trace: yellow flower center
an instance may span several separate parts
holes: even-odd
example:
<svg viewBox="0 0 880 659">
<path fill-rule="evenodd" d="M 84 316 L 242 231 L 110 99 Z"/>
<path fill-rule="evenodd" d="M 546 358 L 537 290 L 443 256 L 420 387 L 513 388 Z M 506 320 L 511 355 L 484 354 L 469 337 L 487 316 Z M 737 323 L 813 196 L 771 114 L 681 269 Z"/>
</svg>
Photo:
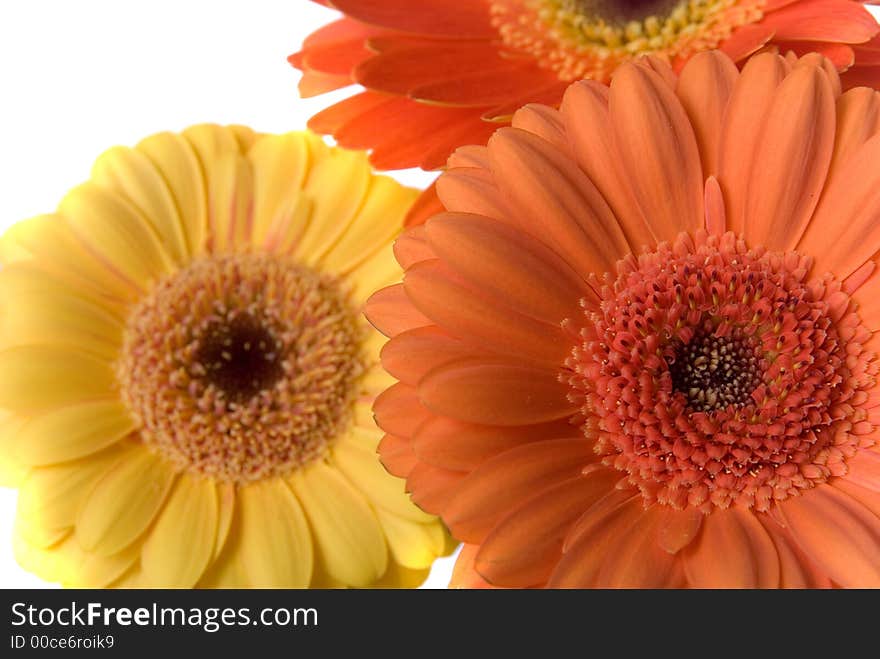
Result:
<svg viewBox="0 0 880 659">
<path fill-rule="evenodd" d="M 203 258 L 158 283 L 129 315 L 122 354 L 116 369 L 123 398 L 141 424 L 141 439 L 182 468 L 224 481 L 245 482 L 285 474 L 321 456 L 347 423 L 363 365 L 360 346 L 364 330 L 336 280 L 280 257 L 261 255 L 240 255 Z"/>
<path fill-rule="evenodd" d="M 515 49 L 528 52 L 535 56 L 541 66 L 554 70 L 563 81 L 587 78 L 606 80 L 621 63 L 639 55 L 652 54 L 671 60 L 715 47 L 739 26 L 759 21 L 762 16 L 763 0 L 494 0 L 491 8 L 494 23 L 506 44 Z"/>
</svg>

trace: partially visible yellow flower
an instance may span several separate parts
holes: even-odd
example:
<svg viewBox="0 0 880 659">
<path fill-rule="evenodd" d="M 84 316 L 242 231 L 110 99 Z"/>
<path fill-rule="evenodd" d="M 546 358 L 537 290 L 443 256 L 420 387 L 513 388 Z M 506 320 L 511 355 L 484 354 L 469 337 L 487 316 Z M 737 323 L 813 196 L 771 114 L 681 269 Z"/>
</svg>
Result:
<svg viewBox="0 0 880 659">
<path fill-rule="evenodd" d="M 130 148 L 112 148 L 97 160 L 90 180 L 68 193 L 55 213 L 14 225 L 0 240 L 0 474 L 20 487 L 15 536 L 18 561 L 43 578 L 73 586 L 244 587 L 416 586 L 423 581 L 434 559 L 452 550 L 443 525 L 408 501 L 402 480 L 386 475 L 375 453 L 381 436 L 369 412 L 375 395 L 389 384 L 377 362 L 381 339 L 362 318 L 361 309 L 368 294 L 400 277 L 390 247 L 417 192 L 371 172 L 364 154 L 329 148 L 311 134 L 259 135 L 247 128 L 198 125 L 179 133 L 159 133 Z"/>
</svg>

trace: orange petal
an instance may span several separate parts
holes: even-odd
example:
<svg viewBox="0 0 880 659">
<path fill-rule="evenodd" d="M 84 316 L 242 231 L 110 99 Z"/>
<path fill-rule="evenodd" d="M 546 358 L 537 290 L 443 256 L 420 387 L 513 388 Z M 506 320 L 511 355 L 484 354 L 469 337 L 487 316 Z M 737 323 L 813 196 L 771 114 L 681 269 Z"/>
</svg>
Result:
<svg viewBox="0 0 880 659">
<path fill-rule="evenodd" d="M 549 366 L 561 366 L 572 348 L 571 343 L 559 326 L 533 319 L 503 305 L 497 301 L 466 286 L 439 261 L 435 260 L 420 263 L 407 270 L 404 281 L 404 290 L 417 309 L 445 330 L 472 346 Z"/>
<path fill-rule="evenodd" d="M 609 469 L 566 480 L 545 489 L 510 511 L 488 535 L 481 545 L 475 561 L 476 571 L 495 586 L 524 587 L 539 585 L 546 581 L 561 558 L 563 541 L 572 523 L 596 500 L 610 489 L 619 475 Z"/>
<path fill-rule="evenodd" d="M 580 167 L 597 187 L 612 209 L 632 249 L 636 251 L 653 240 L 672 239 L 676 234 L 661 237 L 657 232 L 658 228 L 648 224 L 619 165 L 611 133 L 608 115 L 608 87 L 593 81 L 581 81 L 571 85 L 565 93 L 561 106 L 561 112 L 574 158 Z"/>
<path fill-rule="evenodd" d="M 458 167 L 449 170 L 440 176 L 437 182 L 437 191 L 438 197 L 447 210 L 456 212 L 476 214 L 496 219 L 516 222 L 510 218 L 511 214 L 508 203 L 495 184 L 494 178 L 489 170 L 477 167 Z"/>
<path fill-rule="evenodd" d="M 721 236 L 726 230 L 726 214 L 723 195 L 719 184 L 717 180 L 713 175 L 706 179 L 704 198 L 705 216 L 705 223 L 706 231 L 711 235 Z"/>
<path fill-rule="evenodd" d="M 647 512 L 620 535 L 617 543 L 609 548 L 596 577 L 595 586 L 602 588 L 664 588 L 675 587 L 683 582 L 682 565 L 680 558 L 662 549 L 655 540 L 655 534 L 661 527 L 665 513 L 656 506 Z"/>
<path fill-rule="evenodd" d="M 783 58 L 771 53 L 766 53 L 755 56 L 748 61 L 733 89 L 724 118 L 719 145 L 719 180 L 727 206 L 727 228 L 737 234 L 742 234 L 746 227 L 745 207 L 747 185 L 753 169 L 754 154 L 775 89 L 785 77 L 786 67 Z"/>
<path fill-rule="evenodd" d="M 633 528 L 646 513 L 640 496 L 634 496 L 611 510 L 591 524 L 591 532 L 580 535 L 577 541 L 571 544 L 566 540 L 563 555 L 550 577 L 547 584 L 548 588 L 586 588 L 595 586 L 602 566 L 612 550 L 619 547 L 621 537 Z"/>
<path fill-rule="evenodd" d="M 660 547 L 669 553 L 674 554 L 686 547 L 696 537 L 700 530 L 704 516 L 702 512 L 690 507 L 684 510 L 676 510 L 667 506 L 658 520 L 658 527 L 657 540 Z"/>
<path fill-rule="evenodd" d="M 876 135 L 861 146 L 839 169 L 837 174 L 827 187 L 812 220 L 797 247 L 802 252 L 815 258 L 814 273 L 832 272 L 839 279 L 845 278 L 861 266 L 880 249 L 880 222 L 876 221 L 880 213 L 880 169 L 875 164 L 880 161 L 880 135 Z"/>
<path fill-rule="evenodd" d="M 436 254 L 432 250 L 428 242 L 425 230 L 421 224 L 424 222 L 420 220 L 418 226 L 413 226 L 406 231 L 396 240 L 393 248 L 396 259 L 403 268 L 407 269 L 419 262 L 436 258 Z"/>
<path fill-rule="evenodd" d="M 874 490 L 880 492 L 880 455 L 877 451 L 866 449 L 859 449 L 855 455 L 847 459 L 847 473 L 844 478 L 862 487 Z"/>
<path fill-rule="evenodd" d="M 567 318 L 580 318 L 583 312 L 578 301 L 588 292 L 586 284 L 554 251 L 525 235 L 498 222 L 471 215 L 446 213 L 433 219 L 425 226 L 433 251 L 466 281 L 502 301 L 510 308 L 539 320 L 556 324 Z"/>
<path fill-rule="evenodd" d="M 454 566 L 448 587 L 451 589 L 491 589 L 495 587 L 486 581 L 475 570 L 474 563 L 479 547 L 478 545 L 473 545 L 463 544 Z"/>
<path fill-rule="evenodd" d="M 417 463 L 417 459 L 412 449 L 412 442 L 408 439 L 401 438 L 393 435 L 385 435 L 378 445 L 378 450 L 382 464 L 388 472 L 395 476 L 406 478 Z"/>
<path fill-rule="evenodd" d="M 766 531 L 752 511 L 734 507 L 722 510 L 716 509 L 704 518 L 699 536 L 682 551 L 685 571 L 690 586 L 697 588 L 777 588 L 780 582 L 779 561 L 775 546 Z"/>
<path fill-rule="evenodd" d="M 724 111 L 738 74 L 736 67 L 729 58 L 716 51 L 710 51 L 697 54 L 686 64 L 680 75 L 676 92 L 691 121 L 700 152 L 704 176 L 718 174 L 718 148 Z"/>
<path fill-rule="evenodd" d="M 580 274 L 612 272 L 616 261 L 631 250 L 609 206 L 593 184 L 573 161 L 533 134 L 514 128 L 502 128 L 495 133 L 488 143 L 489 156 L 497 185 L 521 217 L 521 222 L 530 225 L 530 232 L 552 247 Z"/>
<path fill-rule="evenodd" d="M 397 335 L 384 346 L 381 352 L 382 366 L 394 377 L 407 384 L 415 386 L 429 371 L 447 362 L 465 357 L 474 356 L 474 351 L 468 349 L 458 340 L 434 326 L 428 326 L 411 330 Z"/>
<path fill-rule="evenodd" d="M 565 124 L 559 111 L 546 105 L 530 104 L 521 108 L 514 114 L 511 124 L 513 128 L 521 129 L 534 134 L 549 142 L 560 151 L 570 156 L 571 145 L 566 134 Z"/>
<path fill-rule="evenodd" d="M 797 546 L 788 532 L 768 515 L 758 513 L 757 517 L 768 533 L 776 548 L 780 564 L 780 587 L 784 589 L 831 588 L 831 582 L 806 556 Z"/>
<path fill-rule="evenodd" d="M 443 509 L 443 517 L 455 537 L 467 542 L 481 542 L 497 523 L 520 505 L 539 493 L 562 482 L 580 476 L 584 466 L 595 459 L 591 444 L 583 438 L 571 438 L 545 441 L 527 444 L 507 451 L 485 462 L 462 480 L 455 495 Z M 587 506 L 583 506 L 575 515 L 580 515 Z M 611 487 L 606 484 L 605 491 Z"/>
<path fill-rule="evenodd" d="M 411 493 L 413 502 L 425 511 L 434 514 L 440 514 L 447 503 L 451 499 L 466 473 L 439 468 L 419 462 L 413 468 L 408 475 L 406 482 L 407 491 Z"/>
<path fill-rule="evenodd" d="M 420 403 L 417 392 L 414 388 L 398 382 L 390 387 L 377 397 L 373 406 L 374 415 L 377 423 L 385 432 L 406 438 L 411 437 L 415 429 L 429 417 L 429 413 Z"/>
<path fill-rule="evenodd" d="M 569 386 L 560 382 L 555 371 L 501 360 L 471 359 L 451 363 L 434 370 L 421 381 L 419 387 L 419 397 L 428 410 L 460 420 L 479 424 L 509 426 L 539 423 L 564 418 L 576 412 L 578 406 L 568 400 Z"/>
<path fill-rule="evenodd" d="M 504 427 L 471 424 L 444 417 L 432 417 L 416 429 L 412 439 L 412 449 L 420 460 L 432 465 L 454 470 L 471 471 L 495 456 L 527 443 L 580 435 L 580 430 L 564 420 L 532 425 Z"/>
<path fill-rule="evenodd" d="M 364 313 L 368 320 L 381 332 L 386 336 L 391 337 L 409 330 L 430 325 L 432 321 L 414 307 L 407 297 L 402 284 L 396 284 L 376 291 L 366 302 Z"/>
<path fill-rule="evenodd" d="M 744 231 L 752 244 L 763 245 L 770 249 L 785 251 L 793 249 L 809 221 L 823 188 L 833 148 L 836 121 L 834 96 L 827 78 L 821 70 L 811 67 L 796 67 L 777 88 L 763 121 L 763 130 L 756 146 L 751 166 L 753 171 L 748 184 L 745 211 L 748 221 Z"/>
<path fill-rule="evenodd" d="M 828 176 L 829 182 L 834 179 L 840 169 L 857 150 L 880 129 L 880 94 L 873 89 L 857 88 L 844 93 L 837 101 L 837 123 L 834 150 Z"/>
<path fill-rule="evenodd" d="M 794 539 L 807 556 L 811 559 L 836 583 L 843 587 L 860 588 L 880 588 L 880 553 L 877 549 L 880 544 L 880 518 L 856 500 L 833 486 L 826 484 L 812 489 L 803 495 L 787 499 L 779 504 L 779 509 Z"/>
<path fill-rule="evenodd" d="M 611 84 L 609 99 L 611 125 L 622 167 L 626 171 L 636 199 L 644 214 L 657 227 L 656 232 L 663 236 L 674 236 L 681 231 L 695 231 L 703 222 L 703 175 L 697 143 L 686 112 L 670 87 L 660 75 L 641 66 L 625 65 L 618 70 Z"/>
</svg>

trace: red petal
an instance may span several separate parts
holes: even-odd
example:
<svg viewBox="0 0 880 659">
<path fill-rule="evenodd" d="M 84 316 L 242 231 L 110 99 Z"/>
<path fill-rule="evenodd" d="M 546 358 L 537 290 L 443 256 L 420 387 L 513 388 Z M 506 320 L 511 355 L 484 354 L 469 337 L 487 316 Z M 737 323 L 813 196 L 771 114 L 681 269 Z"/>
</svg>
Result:
<svg viewBox="0 0 880 659">
<path fill-rule="evenodd" d="M 761 22 L 766 27 L 775 30 L 774 40 L 785 41 L 816 41 L 850 43 L 861 43 L 867 41 L 877 34 L 879 28 L 877 22 L 867 10 L 858 3 L 847 0 L 802 0 L 765 15 Z"/>
<path fill-rule="evenodd" d="M 423 224 L 428 218 L 445 210 L 437 195 L 436 186 L 436 180 L 429 187 L 424 190 L 416 200 L 410 209 L 405 219 L 404 226 L 411 227 Z"/>
<path fill-rule="evenodd" d="M 390 28 L 411 33 L 462 38 L 491 38 L 497 35 L 496 30 L 492 27 L 488 4 L 471 0 L 419 0 L 418 6 L 414 6 L 411 0 L 330 0 L 330 5 L 350 16 L 366 23 Z"/>
</svg>

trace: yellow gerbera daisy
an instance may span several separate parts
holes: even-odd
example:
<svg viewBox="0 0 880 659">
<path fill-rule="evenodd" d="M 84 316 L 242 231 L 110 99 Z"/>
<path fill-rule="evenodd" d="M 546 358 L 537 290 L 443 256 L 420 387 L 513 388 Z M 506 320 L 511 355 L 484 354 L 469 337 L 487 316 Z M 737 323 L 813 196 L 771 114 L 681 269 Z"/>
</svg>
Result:
<svg viewBox="0 0 880 659">
<path fill-rule="evenodd" d="M 364 154 L 330 148 L 311 134 L 259 135 L 247 128 L 198 125 L 181 132 L 152 135 L 133 148 L 112 148 L 97 160 L 90 180 L 68 193 L 55 213 L 14 225 L 0 240 L 0 473 L 20 486 L 15 537 L 20 564 L 44 578 L 74 586 L 257 587 L 417 586 L 435 558 L 452 550 L 443 525 L 408 502 L 403 481 L 384 473 L 375 452 L 380 436 L 369 412 L 375 395 L 389 384 L 377 362 L 382 339 L 360 316 L 368 293 L 400 277 L 390 247 L 417 192 L 370 171 Z"/>
</svg>

